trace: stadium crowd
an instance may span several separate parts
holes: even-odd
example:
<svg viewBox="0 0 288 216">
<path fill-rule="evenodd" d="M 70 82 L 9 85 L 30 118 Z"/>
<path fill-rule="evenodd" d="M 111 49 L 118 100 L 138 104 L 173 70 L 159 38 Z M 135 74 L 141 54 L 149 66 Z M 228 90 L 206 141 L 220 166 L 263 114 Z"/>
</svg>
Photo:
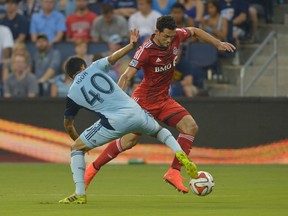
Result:
<svg viewBox="0 0 288 216">
<path fill-rule="evenodd" d="M 59 49 L 59 44 L 68 43 L 73 44 L 74 49 L 70 53 L 83 58 L 88 65 L 93 61 L 109 54 L 120 48 L 127 43 L 129 30 L 135 28 L 140 31 L 140 43 L 148 39 L 155 29 L 155 24 L 158 17 L 168 14 L 174 17 L 178 28 L 192 26 L 201 28 L 223 41 L 227 41 L 239 46 L 242 41 L 252 43 L 257 39 L 257 33 L 258 17 L 263 18 L 268 24 L 273 21 L 273 8 L 274 0 L 163 0 L 58 0 L 0 0 L 0 94 L 4 97 L 35 97 L 40 96 L 65 97 L 71 83 L 70 79 L 63 71 L 63 52 L 68 50 Z M 172 96 L 181 96 L 192 97 L 198 94 L 203 87 L 203 79 L 207 78 L 203 69 L 191 64 L 187 52 L 190 44 L 199 42 L 195 40 L 190 40 L 182 45 L 170 91 Z M 116 82 L 125 70 L 132 56 L 126 56 L 113 66 L 109 74 Z M 126 93 L 131 93 L 136 86 L 140 83 L 144 74 L 139 70 Z M 97 43 L 107 44 L 107 50 L 101 53 L 97 52 Z M 220 73 L 216 65 L 211 65 L 215 76 L 219 78 Z M 221 53 L 219 57 L 237 58 L 237 54 L 232 56 L 228 56 Z M 96 44 L 96 50 L 88 52 L 89 48 L 92 44 Z"/>
</svg>

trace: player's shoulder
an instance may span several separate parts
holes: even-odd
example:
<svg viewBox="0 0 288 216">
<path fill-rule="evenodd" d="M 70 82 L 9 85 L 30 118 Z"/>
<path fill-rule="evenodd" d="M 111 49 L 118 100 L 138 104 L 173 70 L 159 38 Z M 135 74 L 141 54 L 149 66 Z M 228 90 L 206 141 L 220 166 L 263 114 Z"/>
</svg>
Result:
<svg viewBox="0 0 288 216">
<path fill-rule="evenodd" d="M 150 39 L 146 41 L 138 48 L 140 48 L 146 50 L 148 50 L 154 47 L 154 45 L 151 39 Z"/>
<path fill-rule="evenodd" d="M 190 30 L 184 27 L 185 28 L 176 28 L 176 33 L 179 34 L 185 34 L 190 33 Z"/>
<path fill-rule="evenodd" d="M 139 47 L 135 53 L 134 58 L 136 59 L 140 58 L 140 55 L 143 59 L 143 57 L 148 56 L 151 51 L 152 51 L 154 47 L 153 43 L 149 38 L 149 40 L 145 42 L 140 46 Z"/>
</svg>

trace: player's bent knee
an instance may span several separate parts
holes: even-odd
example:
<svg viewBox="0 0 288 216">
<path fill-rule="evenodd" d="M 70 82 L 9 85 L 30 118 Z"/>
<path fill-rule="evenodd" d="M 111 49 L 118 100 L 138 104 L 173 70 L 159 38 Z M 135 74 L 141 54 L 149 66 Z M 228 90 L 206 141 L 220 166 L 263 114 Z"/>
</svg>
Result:
<svg viewBox="0 0 288 216">
<path fill-rule="evenodd" d="M 138 143 L 136 142 L 128 142 L 125 148 L 125 150 L 127 150 L 132 148 Z"/>
<path fill-rule="evenodd" d="M 199 128 L 196 122 L 195 121 L 191 123 L 190 126 L 191 127 L 188 127 L 191 135 L 192 133 L 194 135 L 198 133 L 199 129 Z"/>
<path fill-rule="evenodd" d="M 121 145 L 123 150 L 127 150 L 132 148 L 133 147 L 138 143 L 139 137 L 140 136 L 134 135 L 131 134 L 127 135 L 121 138 Z"/>
<path fill-rule="evenodd" d="M 199 129 L 199 128 L 196 122 L 194 121 L 192 121 L 186 124 L 185 125 L 185 126 L 182 130 L 184 133 L 189 134 L 194 136 L 198 133 Z"/>
<path fill-rule="evenodd" d="M 197 124 L 193 118 L 191 117 L 193 116 L 185 116 L 177 125 L 177 129 L 181 131 L 183 133 L 188 134 L 194 136 L 198 133 L 199 128 Z"/>
<path fill-rule="evenodd" d="M 85 152 L 91 149 L 85 145 L 80 138 L 76 139 L 75 141 L 71 146 L 71 150 L 80 150 Z"/>
</svg>

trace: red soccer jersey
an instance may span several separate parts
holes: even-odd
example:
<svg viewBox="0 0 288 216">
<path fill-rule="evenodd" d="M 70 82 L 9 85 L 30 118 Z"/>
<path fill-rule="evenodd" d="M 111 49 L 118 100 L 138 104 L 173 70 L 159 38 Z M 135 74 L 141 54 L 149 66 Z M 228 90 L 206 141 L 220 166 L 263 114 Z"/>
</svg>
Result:
<svg viewBox="0 0 288 216">
<path fill-rule="evenodd" d="M 168 48 L 160 47 L 153 42 L 154 35 L 146 42 L 141 45 L 138 49 L 130 63 L 129 66 L 134 67 L 138 69 L 142 68 L 144 73 L 144 77 L 142 81 L 139 85 L 134 92 L 132 97 L 141 100 L 143 103 L 143 99 L 147 103 L 153 103 L 163 101 L 170 97 L 169 92 L 169 87 L 174 73 L 177 56 L 180 43 L 184 40 L 191 36 L 190 31 L 184 28 L 178 29 L 177 27 L 175 36 L 173 39 Z"/>
<path fill-rule="evenodd" d="M 80 17 L 75 13 L 71 15 L 68 17 L 66 22 L 67 28 L 67 36 L 75 40 L 75 39 L 90 40 L 90 30 L 92 26 L 93 22 L 97 15 L 95 13 L 88 11 L 84 16 Z"/>
</svg>

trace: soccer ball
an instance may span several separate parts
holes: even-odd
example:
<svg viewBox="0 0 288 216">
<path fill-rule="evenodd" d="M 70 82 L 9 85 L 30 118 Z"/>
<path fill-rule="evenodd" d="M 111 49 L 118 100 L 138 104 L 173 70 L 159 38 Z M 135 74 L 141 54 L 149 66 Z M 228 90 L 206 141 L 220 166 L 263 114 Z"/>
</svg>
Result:
<svg viewBox="0 0 288 216">
<path fill-rule="evenodd" d="M 189 184 L 191 189 L 196 195 L 201 196 L 205 196 L 211 193 L 213 189 L 215 184 L 212 176 L 210 173 L 203 171 L 199 171 L 198 174 L 198 178 L 196 179 L 191 179 Z"/>
</svg>

